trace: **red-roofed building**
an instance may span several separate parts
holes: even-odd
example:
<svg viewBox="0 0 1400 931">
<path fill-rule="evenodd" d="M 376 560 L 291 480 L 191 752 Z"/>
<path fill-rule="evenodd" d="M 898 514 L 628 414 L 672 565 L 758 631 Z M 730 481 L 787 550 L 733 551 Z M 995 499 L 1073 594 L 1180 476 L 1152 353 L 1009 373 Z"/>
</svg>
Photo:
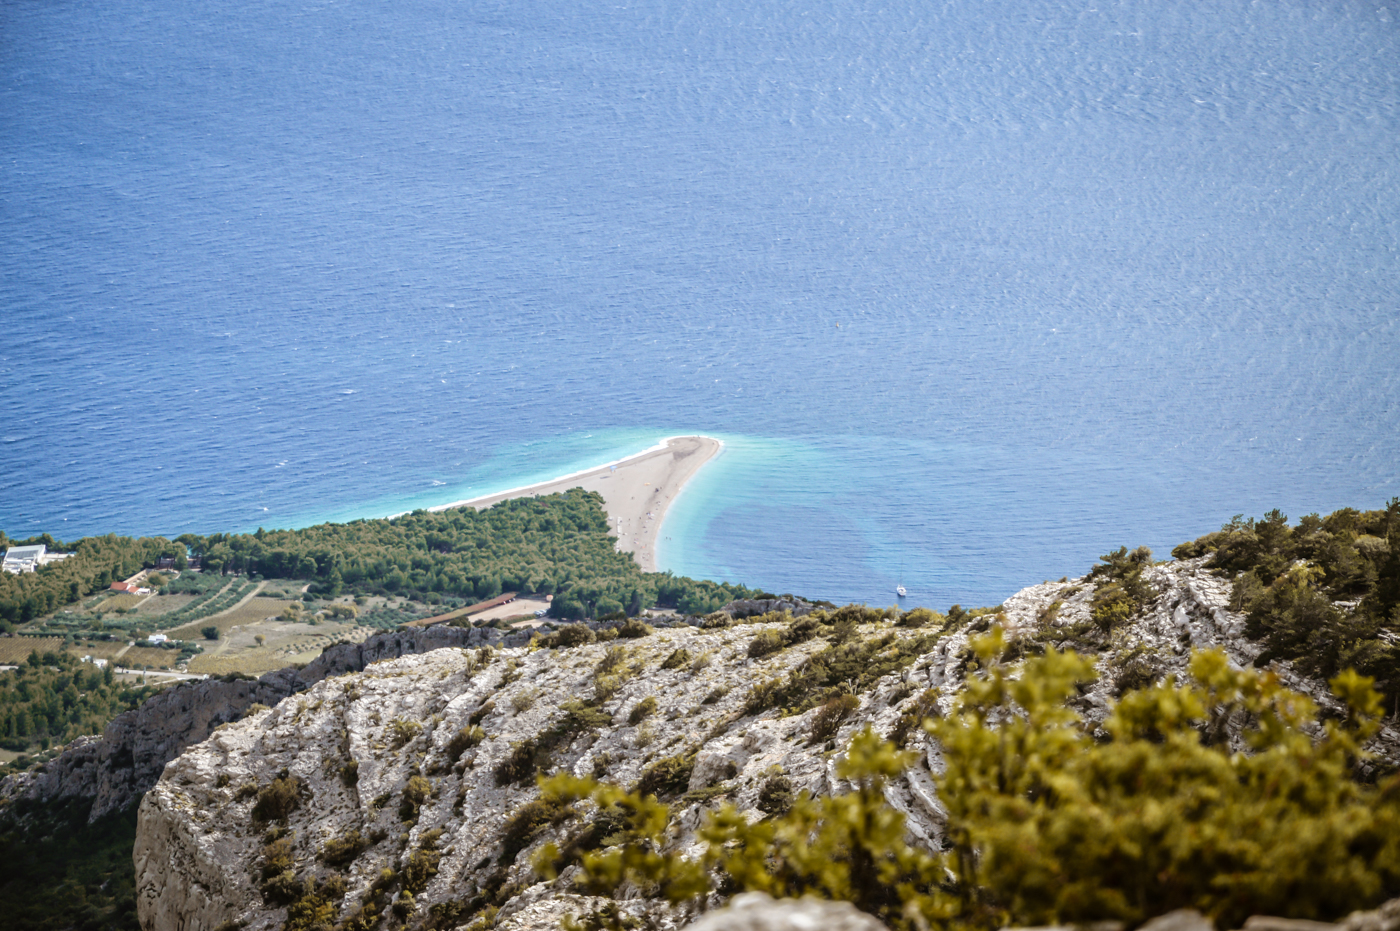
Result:
<svg viewBox="0 0 1400 931">
<path fill-rule="evenodd" d="M 110 587 L 110 591 L 125 593 L 131 593 L 133 594 L 137 592 L 137 586 L 131 583 L 125 582 L 113 582 Z"/>
</svg>

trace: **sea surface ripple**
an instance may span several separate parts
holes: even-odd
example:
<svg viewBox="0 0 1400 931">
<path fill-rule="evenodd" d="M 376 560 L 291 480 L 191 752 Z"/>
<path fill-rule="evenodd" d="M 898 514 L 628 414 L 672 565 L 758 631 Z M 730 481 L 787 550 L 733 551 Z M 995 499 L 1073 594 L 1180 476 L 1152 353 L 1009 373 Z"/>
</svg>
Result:
<svg viewBox="0 0 1400 931">
<path fill-rule="evenodd" d="M 1400 492 L 1400 32 L 1394 3 L 1333 2 L 867 2 L 532 0 L 249 0 L 240 4 L 0 2 L 0 527 L 12 536 L 243 530 L 396 513 L 607 461 L 679 432 L 707 432 L 727 441 L 667 519 L 662 563 L 675 571 L 821 597 L 888 605 L 902 580 L 913 604 L 993 604 L 1024 584 L 1081 572 L 1110 547 L 1148 543 L 1160 553 L 1241 513 L 1376 507 Z"/>
</svg>

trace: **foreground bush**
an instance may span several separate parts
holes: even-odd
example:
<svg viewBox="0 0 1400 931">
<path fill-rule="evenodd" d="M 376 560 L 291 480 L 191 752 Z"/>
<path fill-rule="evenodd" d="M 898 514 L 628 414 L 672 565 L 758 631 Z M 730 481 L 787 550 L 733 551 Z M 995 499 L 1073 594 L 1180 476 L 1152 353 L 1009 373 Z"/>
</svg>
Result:
<svg viewBox="0 0 1400 931">
<path fill-rule="evenodd" d="M 1195 653 L 1191 662 L 1192 683 L 1167 680 L 1123 695 L 1103 725 L 1112 739 L 1098 744 L 1064 702 L 1094 676 L 1091 659 L 1052 650 L 1026 661 L 1016 677 L 1000 659 L 1006 646 L 998 629 L 973 643 L 984 671 L 971 678 L 952 716 L 923 724 L 943 744 L 946 770 L 936 781 L 948 813 L 948 850 L 936 854 L 907 845 L 903 816 L 884 801 L 883 787 L 917 759 L 867 730 L 856 736 L 836 772 L 857 791 L 820 800 L 799 795 L 785 815 L 752 823 L 729 805 L 711 814 L 699 833 L 707 851 L 700 862 L 660 853 L 669 816 L 664 804 L 566 775 L 542 782 L 544 797 L 562 806 L 589 796 L 600 805 L 626 811 L 637 843 L 581 855 L 584 888 L 608 891 L 630 881 L 678 902 L 719 888 L 844 899 L 898 927 L 933 925 L 989 929 L 1009 924 L 1042 925 L 1112 918 L 1135 922 L 1181 907 L 1199 908 L 1223 927 L 1237 927 L 1251 913 L 1329 920 L 1400 893 L 1400 776 L 1370 786 L 1356 779 L 1362 744 L 1377 728 L 1379 700 L 1369 681 L 1349 671 L 1332 680 L 1333 691 L 1348 709 L 1343 719 L 1320 722 L 1314 702 L 1281 686 L 1273 674 L 1232 669 L 1221 651 Z M 1248 755 L 1202 738 L 1225 719 L 1244 720 Z M 548 874 L 560 860 L 548 846 L 536 862 Z"/>
</svg>

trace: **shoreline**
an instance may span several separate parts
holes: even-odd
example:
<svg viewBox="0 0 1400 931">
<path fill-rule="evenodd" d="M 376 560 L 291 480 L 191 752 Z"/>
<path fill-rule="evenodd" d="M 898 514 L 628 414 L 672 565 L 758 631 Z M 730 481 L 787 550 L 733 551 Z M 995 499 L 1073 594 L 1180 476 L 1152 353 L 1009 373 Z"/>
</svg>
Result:
<svg viewBox="0 0 1400 931">
<path fill-rule="evenodd" d="M 724 447 L 722 441 L 703 435 L 670 436 L 640 452 L 590 468 L 529 485 L 429 508 L 433 513 L 460 507 L 484 508 L 508 499 L 562 492 L 578 486 L 601 494 L 618 550 L 631 553 L 644 572 L 656 572 L 656 545 L 667 512 L 690 479 Z"/>
</svg>

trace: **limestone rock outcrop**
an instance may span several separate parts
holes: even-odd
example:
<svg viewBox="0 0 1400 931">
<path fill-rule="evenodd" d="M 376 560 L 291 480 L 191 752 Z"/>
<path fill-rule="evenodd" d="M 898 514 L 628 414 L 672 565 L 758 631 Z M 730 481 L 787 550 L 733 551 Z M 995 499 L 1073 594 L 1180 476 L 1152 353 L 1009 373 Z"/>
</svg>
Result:
<svg viewBox="0 0 1400 931">
<path fill-rule="evenodd" d="M 760 790 L 778 766 L 797 791 L 830 794 L 847 789 L 836 775 L 836 757 L 856 730 L 868 724 L 887 734 L 927 687 L 946 713 L 964 683 L 968 640 L 992 620 L 983 617 L 935 640 L 929 650 L 861 692 L 858 706 L 829 740 L 811 740 L 817 709 L 785 717 L 771 710 L 746 715 L 744 698 L 756 683 L 785 676 L 827 643 L 812 639 L 753 659 L 748 646 L 769 624 L 661 629 L 642 639 L 592 643 L 570 649 L 479 649 L 465 631 L 436 640 L 368 641 L 358 656 L 324 658 L 284 686 L 290 695 L 274 707 L 222 725 L 171 762 L 141 802 L 135 854 L 139 918 L 144 931 L 212 931 L 225 925 L 265 931 L 283 927 L 287 909 L 263 889 L 266 871 L 285 868 L 299 884 L 339 874 L 345 887 L 335 906 L 342 918 L 369 899 L 386 868 L 401 877 L 416 869 L 419 881 L 409 896 L 400 886 L 386 906 L 442 929 L 466 924 L 483 898 L 498 902 L 497 928 L 556 927 L 563 916 L 597 904 L 571 887 L 569 871 L 549 882 L 534 875 L 530 856 L 545 843 L 565 840 L 565 828 L 547 824 L 523 837 L 510 820 L 539 795 L 531 779 L 515 780 L 508 762 L 530 741 L 561 732 L 568 699 L 601 698 L 595 719 L 555 740 L 547 768 L 632 785 L 652 762 L 679 755 L 690 756 L 689 794 L 676 800 L 670 846 L 689 850 L 705 809 L 725 799 L 761 818 Z M 1147 573 L 1158 594 L 1114 639 L 1134 646 L 1099 654 L 1100 681 L 1078 698 L 1077 709 L 1093 725 L 1128 678 L 1184 671 L 1192 647 L 1222 646 L 1236 664 L 1252 663 L 1259 648 L 1243 638 L 1243 618 L 1228 610 L 1229 586 L 1196 560 L 1151 567 Z M 1078 622 L 1088 620 L 1093 584 L 1084 579 L 1033 586 L 1007 600 L 1001 616 L 1013 634 L 1073 645 Z M 886 788 L 887 801 L 906 815 L 911 836 L 937 847 L 945 821 L 930 775 L 942 766 L 936 745 L 916 734 L 926 762 Z M 259 792 L 280 778 L 286 788 L 284 834 L 269 841 L 268 824 L 254 820 Z M 681 927 L 699 916 L 631 895 L 619 905 L 664 927 Z M 1336 707 L 1324 687 L 1276 664 L 1280 676 L 1327 707 Z M 1400 734 L 1387 727 L 1373 747 L 1389 760 L 1400 759 Z M 924 632 L 885 626 L 880 635 L 904 640 Z M 596 672 L 606 659 L 617 674 L 604 684 Z M 284 864 L 271 866 L 270 842 Z"/>
<path fill-rule="evenodd" d="M 688 931 L 830 931 L 886 931 L 883 924 L 848 903 L 809 899 L 795 900 L 776 900 L 763 893 L 746 893 L 737 896 L 724 908 L 708 914 L 687 927 Z"/>
<path fill-rule="evenodd" d="M 288 667 L 257 678 L 210 679 L 180 683 L 156 694 L 137 709 L 116 716 L 100 736 L 80 737 L 61 754 L 37 769 L 15 774 L 0 782 L 0 809 L 20 800 L 43 802 L 78 800 L 91 803 L 90 820 L 126 807 L 154 786 L 166 764 L 190 746 L 207 738 L 217 726 L 239 719 L 254 703 L 272 706 L 328 677 L 362 669 L 375 662 L 450 646 L 476 646 L 502 642 L 503 634 L 498 630 L 438 627 L 377 634 L 360 643 L 341 643 L 328 648 L 316 660 L 302 668 Z"/>
</svg>

